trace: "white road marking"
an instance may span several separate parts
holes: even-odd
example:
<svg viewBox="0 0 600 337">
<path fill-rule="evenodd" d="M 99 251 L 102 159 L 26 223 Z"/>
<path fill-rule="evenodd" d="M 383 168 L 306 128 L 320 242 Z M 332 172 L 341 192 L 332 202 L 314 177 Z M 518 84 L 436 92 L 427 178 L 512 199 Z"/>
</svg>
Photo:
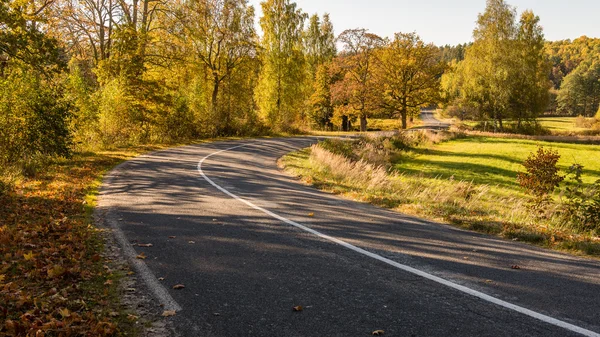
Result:
<svg viewBox="0 0 600 337">
<path fill-rule="evenodd" d="M 224 188 L 218 185 L 206 175 L 202 169 L 203 163 L 209 158 L 218 154 L 239 148 L 254 145 L 256 144 L 243 144 L 215 152 L 203 158 L 198 164 L 197 168 L 199 173 L 206 181 L 219 190 L 229 196 L 245 204 L 254 209 L 262 212 L 278 220 L 324 239 L 342 246 L 358 253 L 372 258 L 402 270 L 454 289 L 500 306 L 520 313 L 550 324 L 590 337 L 600 337 L 600 334 L 531 310 L 505 301 L 461 285 L 452 282 L 422 271 L 414 268 L 394 261 L 363 249 L 331 236 L 322 233 L 274 213 L 236 195 Z"/>
</svg>

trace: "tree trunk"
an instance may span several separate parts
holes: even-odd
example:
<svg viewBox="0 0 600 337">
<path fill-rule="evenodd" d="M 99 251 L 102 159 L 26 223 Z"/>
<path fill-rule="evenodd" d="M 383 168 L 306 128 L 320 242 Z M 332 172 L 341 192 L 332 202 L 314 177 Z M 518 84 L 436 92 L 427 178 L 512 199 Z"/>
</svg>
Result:
<svg viewBox="0 0 600 337">
<path fill-rule="evenodd" d="M 367 119 L 364 115 L 360 117 L 360 131 L 362 132 L 366 132 L 367 130 Z"/>
<path fill-rule="evenodd" d="M 342 131 L 346 132 L 349 131 L 349 120 L 348 116 L 342 116 Z"/>
<path fill-rule="evenodd" d="M 404 109 L 399 113 L 401 114 L 402 128 L 403 129 L 407 129 L 407 111 L 408 110 Z"/>
</svg>

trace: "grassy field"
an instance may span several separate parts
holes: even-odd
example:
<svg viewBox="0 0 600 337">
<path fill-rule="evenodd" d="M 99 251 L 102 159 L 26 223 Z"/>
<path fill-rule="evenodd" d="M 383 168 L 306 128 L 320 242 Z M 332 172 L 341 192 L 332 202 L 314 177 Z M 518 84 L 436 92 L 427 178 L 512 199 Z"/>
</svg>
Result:
<svg viewBox="0 0 600 337">
<path fill-rule="evenodd" d="M 563 133 L 568 132 L 578 132 L 588 130 L 588 128 L 577 127 L 576 123 L 577 117 L 546 117 L 544 118 L 539 118 L 538 121 L 543 127 L 549 130 L 554 133 L 555 132 Z"/>
<path fill-rule="evenodd" d="M 485 184 L 503 189 L 510 193 L 520 193 L 516 180 L 517 173 L 523 170 L 522 164 L 529 154 L 537 149 L 540 145 L 557 151 L 561 156 L 559 167 L 564 171 L 574 163 L 585 166 L 584 181 L 589 184 L 600 178 L 600 146 L 596 145 L 571 144 L 552 142 L 543 142 L 530 140 L 483 137 L 470 137 L 462 139 L 457 139 L 430 147 L 416 149 L 406 156 L 398 157 L 394 162 L 394 168 L 405 174 L 415 176 L 438 177 L 446 179 L 452 177 L 456 180 L 468 181 L 477 184 Z"/>
<path fill-rule="evenodd" d="M 517 173 L 523 170 L 522 162 L 541 145 L 559 152 L 562 156 L 559 165 L 563 172 L 574 162 L 585 166 L 584 181 L 589 184 L 600 178 L 600 146 L 594 145 L 551 143 L 519 139 L 480 137 L 469 137 L 415 147 L 408 151 L 394 152 L 387 156 L 388 168 L 376 168 L 382 163 L 376 159 L 369 165 L 370 158 L 363 156 L 363 162 L 352 162 L 346 157 L 322 150 L 320 146 L 291 154 L 283 158 L 282 162 L 292 174 L 303 177 L 305 181 L 321 189 L 357 200 L 371 203 L 405 213 L 454 224 L 465 228 L 560 249 L 591 255 L 600 255 L 600 239 L 597 235 L 578 231 L 555 221 L 539 221 L 527 206 L 529 200 L 516 182 Z"/>
</svg>

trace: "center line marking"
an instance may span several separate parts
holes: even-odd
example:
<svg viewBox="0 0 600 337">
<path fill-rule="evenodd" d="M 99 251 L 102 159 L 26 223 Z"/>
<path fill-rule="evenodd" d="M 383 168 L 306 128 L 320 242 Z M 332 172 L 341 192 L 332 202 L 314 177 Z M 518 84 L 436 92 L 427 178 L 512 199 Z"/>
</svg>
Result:
<svg viewBox="0 0 600 337">
<path fill-rule="evenodd" d="M 257 144 L 243 144 L 215 152 L 203 158 L 198 164 L 197 169 L 201 176 L 209 183 L 220 191 L 254 209 L 262 212 L 276 219 L 326 240 L 335 243 L 358 253 L 372 258 L 407 272 L 454 289 L 497 305 L 520 313 L 550 324 L 590 337 L 600 337 L 600 334 L 537 312 L 505 301 L 497 298 L 436 276 L 397 262 L 358 247 L 336 238 L 322 233 L 296 222 L 281 216 L 259 206 L 234 194 L 217 184 L 206 175 L 202 169 L 203 163 L 210 157 L 229 151 L 243 147 L 252 146 Z"/>
</svg>

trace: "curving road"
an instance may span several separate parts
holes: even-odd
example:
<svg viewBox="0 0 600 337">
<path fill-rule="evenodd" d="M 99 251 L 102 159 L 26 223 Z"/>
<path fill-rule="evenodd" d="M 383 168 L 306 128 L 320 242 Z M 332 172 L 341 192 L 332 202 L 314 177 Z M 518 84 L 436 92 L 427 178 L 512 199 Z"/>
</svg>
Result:
<svg viewBox="0 0 600 337">
<path fill-rule="evenodd" d="M 435 111 L 431 110 L 421 110 L 420 117 L 423 122 L 422 126 L 415 128 L 418 129 L 423 129 L 442 130 L 446 130 L 452 125 L 449 123 L 443 122 L 435 118 Z"/>
<path fill-rule="evenodd" d="M 342 199 L 300 184 L 277 168 L 276 162 L 282 155 L 315 142 L 315 138 L 290 138 L 225 142 L 181 147 L 143 156 L 119 166 L 107 177 L 100 196 L 99 213 L 108 226 L 112 226 L 126 253 L 156 299 L 166 309 L 179 310 L 172 320 L 178 336 L 370 336 L 374 330 L 384 330 L 386 336 L 600 336 L 600 262 L 559 254 L 515 242 L 509 242 L 410 217 L 368 205 Z M 134 259 L 141 251 L 148 257 L 144 260 Z M 174 284 L 185 284 L 185 289 L 172 290 Z M 303 306 L 303 311 L 292 311 L 293 306 Z M 140 247 L 136 243 L 154 245 L 148 248 Z"/>
</svg>

